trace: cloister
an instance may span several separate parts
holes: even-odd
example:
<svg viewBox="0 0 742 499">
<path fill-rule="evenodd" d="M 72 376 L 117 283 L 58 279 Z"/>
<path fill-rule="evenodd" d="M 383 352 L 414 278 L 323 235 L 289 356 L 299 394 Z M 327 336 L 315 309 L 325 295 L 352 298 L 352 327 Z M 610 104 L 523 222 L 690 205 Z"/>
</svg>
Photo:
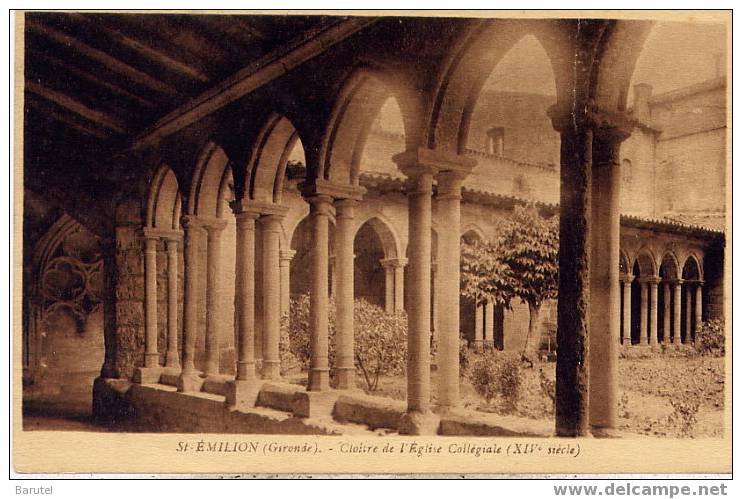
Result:
<svg viewBox="0 0 742 499">
<path fill-rule="evenodd" d="M 124 153 L 116 153 L 87 171 L 80 168 L 71 177 L 51 176 L 39 139 L 28 137 L 25 187 L 67 213 L 37 246 L 26 276 L 24 363 L 36 366 L 48 302 L 63 302 L 76 316 L 96 316 L 103 324 L 105 360 L 93 387 L 93 411 L 101 418 L 115 418 L 132 403 L 127 393 L 148 393 L 147 404 L 134 407 L 164 425 L 184 414 L 199 414 L 199 403 L 214 402 L 224 411 L 224 428 L 307 433 L 319 429 L 294 422 L 271 424 L 234 422 L 235 410 L 259 418 L 256 406 L 283 410 L 301 418 L 347 413 L 340 420 L 374 425 L 357 414 L 378 409 L 372 397 L 355 397 L 353 299 L 362 297 L 390 312 L 405 310 L 408 317 L 406 402 L 394 430 L 411 435 L 456 432 L 441 422 L 449 417 L 467 426 L 459 409 L 459 344 L 462 330 L 475 346 L 508 350 L 507 323 L 516 319 L 492 303 L 465 308 L 459 292 L 461 238 L 491 239 L 496 215 L 523 201 L 488 191 L 473 181 L 482 162 L 503 162 L 495 153 L 474 155 L 468 148 L 472 114 L 487 76 L 513 45 L 527 35 L 537 39 L 549 58 L 557 101 L 547 112 L 560 143 L 560 162 L 551 171 L 558 178 L 558 202 L 541 202 L 541 209 L 560 216 L 559 297 L 555 306 L 556 349 L 558 350 L 554 431 L 558 436 L 610 435 L 617 426 L 617 361 L 621 347 L 692 344 L 694 331 L 708 315 L 720 315 L 723 288 L 723 233 L 694 225 L 621 215 L 621 146 L 637 128 L 638 117 L 626 110 L 633 68 L 653 23 L 641 21 L 568 19 L 320 18 L 225 80 L 210 82 L 189 99 L 145 126 L 115 134 L 127 138 Z M 310 297 L 311 350 L 306 386 L 290 386 L 280 380 L 281 319 L 287 315 L 291 297 L 308 293 Z M 55 22 L 64 24 L 64 14 L 26 14 L 26 34 L 58 42 L 70 39 L 89 57 L 103 57 Z M 403 128 L 403 150 L 391 154 L 374 139 L 374 119 L 390 100 L 398 107 Z M 336 366 L 331 374 L 328 360 L 328 303 L 336 304 Z M 370 154 L 389 165 L 388 171 L 369 171 L 364 160 Z M 250 17 L 220 18 L 221 28 L 250 25 Z M 115 16 L 106 19 L 106 36 L 124 36 Z M 59 291 L 60 275 L 75 275 L 74 292 Z M 174 428 L 210 428 L 186 415 Z M 173 72 L 194 72 L 171 61 L 164 64 Z M 75 22 L 96 22 L 89 14 L 77 14 Z M 27 92 L 39 94 L 38 84 L 27 81 Z M 431 334 L 436 338 L 437 354 L 432 361 Z M 431 386 L 431 363 L 434 362 L 436 386 Z"/>
</svg>

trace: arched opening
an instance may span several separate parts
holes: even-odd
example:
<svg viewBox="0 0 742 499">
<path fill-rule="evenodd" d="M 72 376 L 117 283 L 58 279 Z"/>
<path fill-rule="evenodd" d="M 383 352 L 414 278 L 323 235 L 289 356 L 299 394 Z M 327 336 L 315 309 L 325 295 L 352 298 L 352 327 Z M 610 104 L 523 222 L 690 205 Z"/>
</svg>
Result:
<svg viewBox="0 0 742 499">
<path fill-rule="evenodd" d="M 483 303 L 478 303 L 472 298 L 461 296 L 459 305 L 460 329 L 462 335 L 470 345 L 474 345 L 476 338 L 483 338 L 484 331 L 486 326 L 486 320 L 484 311 L 485 307 Z M 480 231 L 469 229 L 461 236 L 461 244 L 470 244 L 483 243 L 484 239 Z"/>
<path fill-rule="evenodd" d="M 649 281 L 657 276 L 656 269 L 653 258 L 648 252 L 641 252 L 637 258 L 634 264 L 632 271 L 634 278 L 632 285 L 632 344 L 648 344 L 651 327 L 650 321 L 651 315 L 651 307 L 657 304 L 651 304 L 650 282 Z"/>
<path fill-rule="evenodd" d="M 382 261 L 385 257 L 384 247 L 381 239 L 371 223 L 365 222 L 356 234 L 354 241 L 355 254 L 354 265 L 354 295 L 356 299 L 363 299 L 375 305 L 385 308 L 387 282 Z"/>
<path fill-rule="evenodd" d="M 698 302 L 699 298 L 703 300 L 702 293 L 697 293 L 702 277 L 701 269 L 697 259 L 693 256 L 689 256 L 686 260 L 682 272 L 683 285 L 682 288 L 682 299 L 681 316 L 684 320 L 681 321 L 681 336 L 683 343 L 692 343 L 695 339 L 695 325 L 703 319 L 698 316 L 697 309 L 702 308 Z"/>
<path fill-rule="evenodd" d="M 668 253 L 664 256 L 659 270 L 660 282 L 660 291 L 658 295 L 658 316 L 659 338 L 661 342 L 668 344 L 673 340 L 672 324 L 675 322 L 674 312 L 675 308 L 674 302 L 675 300 L 673 291 L 678 277 L 678 267 L 677 262 L 674 256 Z"/>
<path fill-rule="evenodd" d="M 393 155 L 405 151 L 405 133 L 402 115 L 395 98 L 389 97 L 384 102 L 372 123 L 361 158 L 360 167 L 362 172 L 382 173 L 389 175 L 400 175 L 396 165 L 392 160 Z"/>
<path fill-rule="evenodd" d="M 311 249 L 313 243 L 310 218 L 305 216 L 295 228 L 291 238 L 290 246 L 295 252 L 290 264 L 290 293 L 291 297 L 297 297 L 303 294 L 309 293 L 311 288 Z M 334 275 L 334 251 L 335 227 L 334 220 L 331 220 L 329 228 L 328 246 L 329 262 L 329 283 L 330 295 L 332 298 L 334 291 L 333 281 Z"/>
</svg>

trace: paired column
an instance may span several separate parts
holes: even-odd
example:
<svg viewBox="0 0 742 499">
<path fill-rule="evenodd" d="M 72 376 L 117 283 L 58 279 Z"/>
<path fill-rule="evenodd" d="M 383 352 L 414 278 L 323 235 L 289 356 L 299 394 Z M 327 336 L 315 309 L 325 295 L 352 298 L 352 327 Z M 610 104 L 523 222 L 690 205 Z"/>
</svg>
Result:
<svg viewBox="0 0 742 499">
<path fill-rule="evenodd" d="M 221 264 L 221 235 L 227 221 L 219 219 L 211 219 L 202 223 L 207 232 L 207 270 L 206 283 L 207 287 L 206 308 L 205 366 L 205 375 L 210 376 L 218 376 L 220 359 L 219 350 L 220 335 L 221 305 L 219 293 L 219 280 Z"/>
<path fill-rule="evenodd" d="M 195 349 L 198 333 L 198 310 L 199 290 L 198 267 L 198 240 L 202 229 L 198 220 L 193 216 L 184 216 L 181 221 L 185 233 L 184 238 L 184 325 L 182 359 L 182 369 L 178 384 L 178 390 L 184 392 L 199 391 L 202 384 L 200 373 L 195 366 Z"/>
<path fill-rule="evenodd" d="M 279 256 L 281 286 L 281 314 L 285 321 L 287 320 L 290 314 L 290 264 L 296 252 L 295 250 L 281 250 Z"/>
<path fill-rule="evenodd" d="M 174 372 L 180 372 L 180 363 L 178 346 L 178 254 L 179 238 L 171 237 L 166 237 L 168 272 L 168 304 L 167 323 L 168 327 L 167 342 L 167 347 L 165 367 Z"/>
<path fill-rule="evenodd" d="M 693 344 L 692 318 L 693 301 L 693 294 L 691 288 L 690 282 L 686 280 L 686 315 L 685 319 L 686 323 L 686 334 L 685 343 L 689 344 Z"/>
<path fill-rule="evenodd" d="M 336 215 L 335 248 L 336 294 L 336 357 L 337 389 L 355 389 L 354 336 L 354 223 L 355 208 L 358 203 L 356 199 L 343 199 L 335 201 Z"/>
<path fill-rule="evenodd" d="M 483 348 L 484 340 L 484 313 L 485 303 L 477 303 L 475 306 L 475 313 L 474 348 L 477 352 L 481 352 Z"/>
<path fill-rule="evenodd" d="M 491 300 L 487 300 L 485 304 L 484 313 L 485 317 L 484 334 L 484 348 L 494 349 L 495 318 L 495 305 Z"/>
<path fill-rule="evenodd" d="M 237 331 L 236 338 L 237 362 L 235 379 L 239 382 L 248 382 L 256 379 L 255 347 L 255 227 L 258 213 L 240 210 L 236 213 L 235 294 L 236 320 Z"/>
<path fill-rule="evenodd" d="M 404 269 L 408 259 L 400 258 L 382 259 L 380 262 L 385 272 L 385 310 L 389 313 L 398 312 L 404 310 Z"/>
<path fill-rule="evenodd" d="M 695 294 L 695 318 L 693 332 L 695 333 L 700 328 L 702 321 L 702 290 L 703 282 L 699 280 L 696 285 Z"/>
<path fill-rule="evenodd" d="M 650 302 L 649 305 L 649 346 L 656 346 L 658 342 L 658 290 L 659 278 L 653 277 L 648 281 Z"/>
<path fill-rule="evenodd" d="M 621 178 L 620 145 L 630 134 L 630 128 L 614 123 L 608 125 L 602 124 L 594 128 L 592 152 L 592 176 L 589 196 L 590 208 L 590 260 L 588 264 L 590 278 L 589 329 L 589 411 L 590 425 L 594 434 L 613 431 L 617 426 L 618 390 L 618 354 L 621 313 L 620 308 L 621 292 L 620 273 L 618 264 L 620 257 L 620 196 Z"/>
<path fill-rule="evenodd" d="M 157 368 L 159 364 L 158 341 L 157 312 L 158 301 L 157 294 L 157 246 L 159 237 L 149 234 L 145 229 L 144 238 L 145 302 L 145 351 L 144 368 Z"/>
<path fill-rule="evenodd" d="M 679 345 L 682 343 L 681 338 L 681 321 L 682 287 L 683 279 L 678 279 L 673 282 L 674 287 L 673 292 L 673 332 L 672 343 Z"/>
<path fill-rule="evenodd" d="M 634 277 L 630 275 L 625 275 L 622 277 L 623 287 L 623 328 L 622 337 L 624 346 L 631 346 L 631 339 L 632 319 L 631 315 L 632 311 L 632 282 Z"/>
<path fill-rule="evenodd" d="M 641 289 L 640 296 L 640 344 L 645 345 L 649 345 L 648 327 L 647 329 L 648 324 L 649 294 L 649 281 L 645 278 L 640 278 L 639 280 Z"/>
<path fill-rule="evenodd" d="M 282 216 L 277 214 L 268 214 L 260 217 L 262 244 L 262 263 L 263 267 L 262 278 L 263 313 L 263 337 L 262 378 L 270 380 L 280 379 L 280 360 L 279 351 L 281 322 L 280 257 L 279 252 Z"/>
<path fill-rule="evenodd" d="M 666 279 L 663 282 L 663 339 L 662 343 L 666 344 L 670 344 L 671 330 L 671 298 L 672 296 L 671 285 Z"/>
</svg>

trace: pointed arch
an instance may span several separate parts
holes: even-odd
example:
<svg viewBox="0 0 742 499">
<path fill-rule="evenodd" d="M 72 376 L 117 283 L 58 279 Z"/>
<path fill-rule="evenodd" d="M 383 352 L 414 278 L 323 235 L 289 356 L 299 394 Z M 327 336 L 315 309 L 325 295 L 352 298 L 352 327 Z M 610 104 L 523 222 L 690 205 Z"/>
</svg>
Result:
<svg viewBox="0 0 742 499">
<path fill-rule="evenodd" d="M 360 221 L 354 233 L 354 238 L 365 225 L 369 225 L 375 232 L 381 241 L 384 252 L 384 259 L 398 258 L 402 254 L 401 251 L 400 239 L 389 220 L 381 214 L 373 214 L 368 217 Z"/>
<path fill-rule="evenodd" d="M 638 264 L 641 277 L 658 277 L 658 270 L 657 261 L 652 251 L 648 248 L 644 248 L 637 253 L 636 263 Z"/>
<path fill-rule="evenodd" d="M 148 194 L 145 222 L 147 227 L 156 228 L 177 230 L 180 223 L 181 198 L 179 190 L 178 181 L 176 176 L 170 167 L 166 165 L 162 165 L 157 170 L 152 180 Z"/>
<path fill-rule="evenodd" d="M 619 251 L 619 271 L 623 274 L 630 274 L 633 267 L 631 259 L 625 250 L 622 247 Z"/>
<path fill-rule="evenodd" d="M 703 280 L 703 275 L 702 266 L 697 256 L 693 253 L 690 253 L 686 258 L 682 271 L 682 278 L 688 280 Z"/>
<path fill-rule="evenodd" d="M 247 198 L 259 202 L 280 204 L 282 200 L 283 184 L 287 162 L 294 148 L 303 145 L 298 132 L 290 120 L 283 115 L 274 112 L 269 117 L 259 132 L 252 149 L 246 168 L 246 183 L 244 191 Z"/>
<path fill-rule="evenodd" d="M 680 277 L 680 266 L 677 258 L 672 251 L 667 251 L 664 255 L 661 262 L 660 269 L 660 276 L 664 279 L 676 279 Z"/>
<path fill-rule="evenodd" d="M 477 239 L 482 242 L 487 240 L 484 230 L 478 225 L 472 222 L 471 222 L 463 226 L 461 230 L 461 238 L 465 239 L 469 236 L 473 235 Z"/>
<path fill-rule="evenodd" d="M 223 193 L 225 178 L 231 175 L 229 159 L 224 150 L 211 140 L 204 147 L 199 155 L 190 188 L 187 208 L 188 214 L 204 217 L 219 217 L 222 204 L 220 198 Z"/>
</svg>

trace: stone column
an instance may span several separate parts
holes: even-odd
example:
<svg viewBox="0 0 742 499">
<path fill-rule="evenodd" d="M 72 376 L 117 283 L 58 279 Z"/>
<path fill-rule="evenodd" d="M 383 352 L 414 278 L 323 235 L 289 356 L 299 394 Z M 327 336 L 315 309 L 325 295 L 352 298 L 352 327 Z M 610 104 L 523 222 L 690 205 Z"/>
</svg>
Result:
<svg viewBox="0 0 742 499">
<path fill-rule="evenodd" d="M 279 358 L 281 304 L 280 275 L 280 258 L 279 251 L 282 217 L 274 214 L 260 216 L 262 243 L 262 263 L 263 267 L 262 278 L 263 306 L 263 336 L 262 377 L 269 380 L 280 379 L 280 356 Z"/>
<path fill-rule="evenodd" d="M 396 295 L 395 282 L 395 268 L 392 260 L 388 259 L 382 259 L 380 262 L 385 274 L 385 311 L 388 313 L 392 313 L 395 308 L 395 299 Z"/>
<path fill-rule="evenodd" d="M 589 265 L 590 275 L 589 357 L 590 373 L 589 407 L 590 423 L 595 436 L 606 435 L 617 427 L 618 389 L 618 349 L 621 335 L 620 326 L 620 270 L 618 264 L 620 257 L 620 191 L 621 183 L 619 145 L 630 135 L 630 128 L 624 129 L 616 125 L 609 127 L 598 126 L 594 131 L 591 189 L 591 226 L 590 241 L 591 249 Z"/>
<path fill-rule="evenodd" d="M 650 299 L 649 308 L 649 346 L 656 346 L 658 342 L 658 284 L 659 280 L 655 277 L 648 282 Z"/>
<path fill-rule="evenodd" d="M 585 101 L 581 106 L 573 104 L 552 106 L 549 111 L 554 128 L 560 132 L 561 141 L 560 154 L 560 183 L 559 284 L 556 383 L 555 424 L 557 436 L 579 436 L 589 434 L 589 377 L 588 372 L 590 291 L 589 287 L 590 231 L 594 226 L 591 222 L 591 180 L 593 145 L 593 132 L 586 116 L 573 110 L 588 108 Z M 618 260 L 614 259 L 610 263 L 614 265 Z"/>
<path fill-rule="evenodd" d="M 331 213 L 332 196 L 316 194 L 307 198 L 310 205 L 310 219 L 312 234 L 311 251 L 310 332 L 310 370 L 307 391 L 324 391 L 329 389 L 328 336 L 328 260 L 329 217 Z"/>
<path fill-rule="evenodd" d="M 184 325 L 182 359 L 182 369 L 178 384 L 178 390 L 184 392 L 200 391 L 202 383 L 200 373 L 195 366 L 195 350 L 198 333 L 198 310 L 199 290 L 198 267 L 198 249 L 199 231 L 202 230 L 197 218 L 193 216 L 183 216 L 181 223 L 185 231 L 184 238 L 184 281 L 185 285 L 184 296 Z"/>
<path fill-rule="evenodd" d="M 481 352 L 483 348 L 484 338 L 484 303 L 477 303 L 475 306 L 475 318 L 474 341 L 473 347 L 477 352 Z"/>
<path fill-rule="evenodd" d="M 649 295 L 648 291 L 649 285 L 646 278 L 640 278 L 640 313 L 640 334 L 639 345 L 649 345 L 649 338 L 647 329 L 649 304 L 648 305 Z"/>
<path fill-rule="evenodd" d="M 418 151 L 409 151 L 398 155 L 393 158 L 401 170 L 408 178 L 406 188 L 408 203 L 408 252 L 409 264 L 407 289 L 408 295 L 407 381 L 407 411 L 399 425 L 400 433 L 405 434 L 435 433 L 437 429 L 437 421 L 430 411 L 430 385 L 431 255 L 432 199 L 433 176 L 438 172 L 435 167 L 421 164 Z"/>
<path fill-rule="evenodd" d="M 168 327 L 166 360 L 165 367 L 175 372 L 180 372 L 180 362 L 178 348 L 178 253 L 179 238 L 170 237 L 166 239 L 168 268 L 168 306 L 167 321 Z"/>
<path fill-rule="evenodd" d="M 158 327 L 157 320 L 158 312 L 157 283 L 157 246 L 159 238 L 145 233 L 144 238 L 145 256 L 144 260 L 145 274 L 145 362 L 145 368 L 157 368 L 159 364 L 158 341 Z"/>
<path fill-rule="evenodd" d="M 663 344 L 670 344 L 671 330 L 671 296 L 672 296 L 670 283 L 665 279 L 663 286 Z"/>
<path fill-rule="evenodd" d="M 336 282 L 336 361 L 337 383 L 337 389 L 355 389 L 354 338 L 354 228 L 353 224 L 355 208 L 358 203 L 354 198 L 335 201 L 336 215 L 335 248 L 336 262 L 335 260 Z"/>
<path fill-rule="evenodd" d="M 397 259 L 397 264 L 394 269 L 394 311 L 400 312 L 404 310 L 404 269 L 407 263 L 406 259 L 400 258 L 402 259 Z"/>
<path fill-rule="evenodd" d="M 673 300 L 673 335 L 672 342 L 677 345 L 682 344 L 681 331 L 681 326 L 682 314 L 681 310 L 682 298 L 682 287 L 683 279 L 678 279 L 674 281 Z"/>
<path fill-rule="evenodd" d="M 685 343 L 692 344 L 693 340 L 692 327 L 692 314 L 693 302 L 692 304 L 693 295 L 690 284 L 687 280 L 685 285 L 686 289 L 686 319 L 686 339 Z"/>
<path fill-rule="evenodd" d="M 438 290 L 440 289 L 439 282 L 439 278 L 437 261 L 433 260 L 431 263 L 431 286 L 430 290 L 431 296 L 431 342 L 433 341 L 438 345 L 438 337 L 440 330 L 439 317 L 438 313 L 439 309 L 438 296 Z"/>
<path fill-rule="evenodd" d="M 446 312 L 438 316 L 440 331 L 438 335 L 438 354 L 436 360 L 438 368 L 438 406 L 445 410 L 456 407 L 460 404 L 460 390 L 459 361 L 460 339 L 459 303 L 460 297 L 460 211 L 461 189 L 463 180 L 472 170 L 474 164 L 463 164 L 459 166 L 445 165 L 441 169 L 455 166 L 451 170 L 441 171 L 437 176 L 438 186 L 436 199 L 437 205 L 437 214 L 439 226 L 445 228 L 438 234 L 438 282 L 440 286 L 437 292 L 439 308 Z M 482 345 L 481 328 L 482 319 L 480 315 L 480 334 L 478 348 Z"/>
<path fill-rule="evenodd" d="M 624 276 L 623 285 L 623 342 L 624 346 L 631 346 L 632 312 L 632 286 L 631 284 L 634 278 L 633 276 L 628 275 Z"/>
<path fill-rule="evenodd" d="M 698 330 L 702 323 L 702 290 L 703 282 L 698 280 L 695 290 L 695 318 L 693 330 L 694 334 Z"/>
<path fill-rule="evenodd" d="M 219 376 L 219 346 L 220 338 L 221 304 L 219 292 L 219 283 L 221 260 L 221 234 L 226 225 L 226 220 L 213 219 L 204 224 L 207 234 L 207 270 L 206 283 L 207 287 L 206 306 L 205 366 L 205 376 Z"/>
<path fill-rule="evenodd" d="M 485 317 L 484 340 L 484 349 L 494 349 L 495 317 L 495 304 L 490 300 L 486 300 L 484 312 Z"/>
<path fill-rule="evenodd" d="M 290 314 L 290 264 L 295 254 L 295 250 L 281 250 L 279 256 L 280 260 L 279 265 L 280 265 L 281 293 L 281 315 L 288 318 Z"/>
</svg>

